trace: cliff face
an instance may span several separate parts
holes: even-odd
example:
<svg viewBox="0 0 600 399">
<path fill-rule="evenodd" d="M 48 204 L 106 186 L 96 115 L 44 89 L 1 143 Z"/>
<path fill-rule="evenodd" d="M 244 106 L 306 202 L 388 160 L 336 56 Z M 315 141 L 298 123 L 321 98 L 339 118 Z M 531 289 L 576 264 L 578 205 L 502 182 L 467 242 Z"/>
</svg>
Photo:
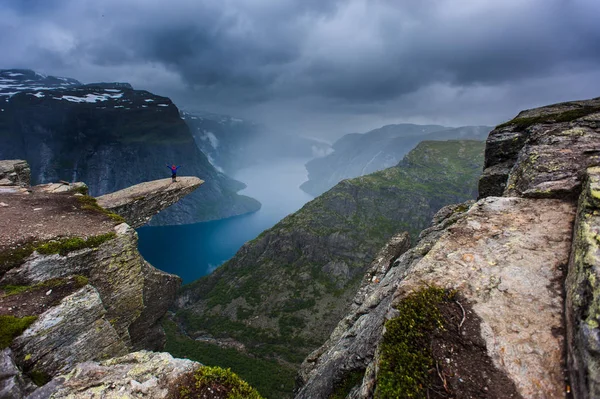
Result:
<svg viewBox="0 0 600 399">
<path fill-rule="evenodd" d="M 401 124 L 397 125 L 388 125 L 363 134 L 347 134 L 333 144 L 331 153 L 324 157 L 314 159 L 305 164 L 309 174 L 309 180 L 302 184 L 301 188 L 308 193 L 315 196 L 319 195 L 326 191 L 342 180 L 365 175 L 394 166 L 400 162 L 406 154 L 422 141 L 459 139 L 464 140 L 485 140 L 492 128 L 484 126 L 467 126 L 456 128 L 449 128 L 438 125 L 424 125 Z"/>
<path fill-rule="evenodd" d="M 54 376 L 70 371 L 78 363 L 124 355 L 133 350 L 145 349 L 158 350 L 164 345 L 165 335 L 159 321 L 174 298 L 181 281 L 179 277 L 159 271 L 144 260 L 137 250 L 137 234 L 120 216 L 100 208 L 92 197 L 82 195 L 83 185 L 45 185 L 25 188 L 14 185 L 2 187 L 0 191 L 0 341 L 2 352 L 0 366 L 0 397 L 21 397 L 36 388 L 31 381 L 41 385 Z M 181 197 L 190 191 L 183 183 L 179 188 Z M 11 162 L 19 171 L 24 162 Z M 149 206 L 146 212 L 151 215 L 157 208 Z M 174 187 L 170 190 L 172 196 L 178 197 Z M 133 200 L 141 209 L 140 199 Z M 153 201 L 149 191 L 147 201 Z"/>
<path fill-rule="evenodd" d="M 596 221 L 598 172 L 600 140 L 600 116 L 599 99 L 550 106 L 523 112 L 515 119 L 497 127 L 490 135 L 486 147 L 485 171 L 480 181 L 479 202 L 442 209 L 434 219 L 432 227 L 423 232 L 416 247 L 401 254 L 392 254 L 376 259 L 355 298 L 349 313 L 337 326 L 327 343 L 308 357 L 301 368 L 297 398 L 329 397 L 333 392 L 346 398 L 402 397 L 408 394 L 432 397 L 485 393 L 491 397 L 560 398 L 571 392 L 578 398 L 599 397 L 599 323 L 597 278 L 598 262 L 595 236 L 600 227 Z"/>
<path fill-rule="evenodd" d="M 180 174 L 200 176 L 207 181 L 203 187 L 154 219 L 153 224 L 180 224 L 223 218 L 257 210 L 261 205 L 253 199 L 235 194 L 244 184 L 229 178 L 215 169 L 197 147 L 186 123 L 180 118 L 178 109 L 169 99 L 120 83 L 83 85 L 76 81 L 38 75 L 31 71 L 3 70 L 0 75 L 0 158 L 26 159 L 30 163 L 32 180 L 36 184 L 61 180 L 86 182 L 92 195 L 96 196 L 119 190 L 143 182 L 170 176 L 165 163 L 183 165 Z"/>
<path fill-rule="evenodd" d="M 178 299 L 178 317 L 190 337 L 205 339 L 210 336 L 218 341 L 237 340 L 248 352 L 267 357 L 274 356 L 292 365 L 298 365 L 307 352 L 325 340 L 348 306 L 377 248 L 381 247 L 392 235 L 407 228 L 415 238 L 437 210 L 446 204 L 476 197 L 475 189 L 483 159 L 483 142 L 469 141 L 448 141 L 444 142 L 423 142 L 397 167 L 340 183 L 333 189 L 322 195 L 242 247 L 235 256 L 210 275 L 186 286 Z M 408 233 L 403 246 L 409 247 Z"/>
</svg>

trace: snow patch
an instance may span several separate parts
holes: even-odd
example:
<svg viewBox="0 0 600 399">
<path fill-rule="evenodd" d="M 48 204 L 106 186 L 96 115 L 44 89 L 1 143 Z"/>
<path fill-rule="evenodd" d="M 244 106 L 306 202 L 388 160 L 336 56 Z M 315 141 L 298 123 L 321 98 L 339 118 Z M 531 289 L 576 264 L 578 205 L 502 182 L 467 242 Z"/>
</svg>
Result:
<svg viewBox="0 0 600 399">
<path fill-rule="evenodd" d="M 154 102 L 154 100 L 152 99 L 146 99 L 143 101 L 148 102 Z"/>
<path fill-rule="evenodd" d="M 110 99 L 117 99 L 122 97 L 123 93 L 113 95 L 107 94 L 88 94 L 84 97 L 71 96 L 67 96 L 63 95 L 62 97 L 55 99 L 63 100 L 63 99 L 71 102 L 82 103 L 84 102 L 91 103 L 106 101 Z"/>
<path fill-rule="evenodd" d="M 37 97 L 37 98 L 41 98 L 45 97 L 43 93 L 42 92 L 39 92 L 35 93 L 27 93 L 27 95 L 31 95 Z"/>
<path fill-rule="evenodd" d="M 7 73 L 7 75 L 11 77 L 24 76 L 24 74 L 20 73 Z"/>
<path fill-rule="evenodd" d="M 166 104 L 157 104 L 157 106 L 163 107 L 167 107 L 170 105 Z"/>
</svg>

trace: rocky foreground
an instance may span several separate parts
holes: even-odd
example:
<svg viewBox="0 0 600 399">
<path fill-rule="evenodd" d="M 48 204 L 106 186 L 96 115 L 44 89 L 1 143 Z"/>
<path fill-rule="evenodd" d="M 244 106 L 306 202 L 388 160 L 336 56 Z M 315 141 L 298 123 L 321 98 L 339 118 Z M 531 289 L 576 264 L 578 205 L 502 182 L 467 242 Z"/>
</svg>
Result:
<svg viewBox="0 0 600 399">
<path fill-rule="evenodd" d="M 119 215 L 99 206 L 95 198 L 85 195 L 87 189 L 84 184 L 58 183 L 29 187 L 28 164 L 23 161 L 0 161 L 0 304 L 0 398 L 94 397 L 101 384 L 97 381 L 86 388 L 82 381 L 92 374 L 97 377 L 106 371 L 93 371 L 93 361 L 113 360 L 96 366 L 104 370 L 110 365 L 113 375 L 120 374 L 121 380 L 113 379 L 107 383 L 107 398 L 114 394 L 129 397 L 145 394 L 158 398 L 173 394 L 180 384 L 175 381 L 197 370 L 201 365 L 190 361 L 174 359 L 168 355 L 145 352 L 128 353 L 143 349 L 160 350 L 164 345 L 165 335 L 159 321 L 166 311 L 181 283 L 180 277 L 159 271 L 143 259 L 137 249 L 137 234 L 128 221 L 135 226 L 199 187 L 202 181 L 196 178 L 181 178 L 178 183 L 148 182 L 103 198 L 102 203 L 123 214 Z M 77 377 L 75 384 L 70 377 L 53 378 L 73 371 Z M 133 368 L 137 361 L 140 366 L 123 378 L 124 369 Z"/>
<path fill-rule="evenodd" d="M 598 270 L 600 265 L 597 237 L 600 226 L 598 218 L 600 191 L 600 103 L 599 99 L 560 104 L 524 112 L 491 132 L 487 142 L 485 171 L 480 183 L 480 200 L 475 203 L 444 208 L 434 219 L 432 227 L 424 231 L 415 247 L 406 252 L 405 245 L 390 246 L 373 262 L 348 314 L 338 325 L 328 341 L 305 360 L 299 378 L 298 399 L 326 398 L 333 394 L 346 398 L 405 397 L 411 394 L 417 397 L 564 398 L 600 398 L 600 300 L 598 292 Z"/>
</svg>

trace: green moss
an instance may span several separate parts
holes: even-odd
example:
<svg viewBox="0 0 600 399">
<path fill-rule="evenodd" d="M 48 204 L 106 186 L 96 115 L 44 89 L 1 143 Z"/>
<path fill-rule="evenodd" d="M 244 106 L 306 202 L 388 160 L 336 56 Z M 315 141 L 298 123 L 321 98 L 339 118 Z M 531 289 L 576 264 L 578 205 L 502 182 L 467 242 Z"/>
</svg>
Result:
<svg viewBox="0 0 600 399">
<path fill-rule="evenodd" d="M 535 124 L 550 123 L 560 123 L 569 122 L 594 113 L 600 112 L 600 107 L 594 107 L 586 106 L 578 109 L 558 113 L 543 115 L 535 117 L 528 117 L 516 118 L 510 121 L 504 123 L 497 126 L 496 129 L 512 126 L 516 130 L 523 130 Z"/>
<path fill-rule="evenodd" d="M 48 383 L 51 379 L 50 375 L 42 371 L 34 369 L 28 373 L 27 373 L 30 378 L 34 384 L 38 386 L 42 386 Z"/>
<path fill-rule="evenodd" d="M 380 349 L 381 353 L 375 397 L 379 399 L 396 398 L 425 398 L 429 377 L 428 371 L 433 367 L 434 361 L 430 352 L 429 336 L 433 330 L 443 328 L 443 321 L 439 308 L 440 303 L 453 300 L 455 293 L 434 287 L 428 287 L 410 294 L 395 308 L 400 312 L 399 316 L 386 322 L 385 327 L 386 331 L 383 337 Z"/>
<path fill-rule="evenodd" d="M 47 280 L 31 286 L 9 285 L 4 286 L 0 287 L 4 292 L 2 297 L 6 297 L 20 294 L 25 292 L 29 292 L 41 289 L 55 288 L 63 286 L 68 284 L 71 282 L 71 278 L 57 278 L 53 279 Z M 75 281 L 75 288 L 77 289 L 82 287 L 88 284 L 88 279 L 83 276 L 78 275 L 73 277 Z"/>
<path fill-rule="evenodd" d="M 38 318 L 35 316 L 27 316 L 20 318 L 15 317 L 10 315 L 0 315 L 0 350 L 10 346 L 14 338 L 18 336 Z"/>
<path fill-rule="evenodd" d="M 109 217 L 117 223 L 124 223 L 125 219 L 121 216 L 107 210 L 98 205 L 96 198 L 86 195 L 77 197 L 79 202 L 81 203 L 81 209 L 89 210 L 101 213 Z"/>
<path fill-rule="evenodd" d="M 81 195 L 87 196 L 88 194 L 88 187 L 86 186 L 79 186 L 71 190 L 71 192 L 76 193 L 83 194 Z"/>
<path fill-rule="evenodd" d="M 192 384 L 183 385 L 179 387 L 179 398 L 184 399 L 189 399 L 196 398 L 208 388 L 222 387 L 223 390 L 227 391 L 226 399 L 262 399 L 259 393 L 229 369 L 224 369 L 217 367 L 204 366 L 198 369 L 194 372 Z"/>
<path fill-rule="evenodd" d="M 35 248 L 34 243 L 28 243 L 24 245 L 14 249 L 10 249 L 0 253 L 0 275 L 11 269 L 21 264 L 28 257 L 34 252 Z"/>
<path fill-rule="evenodd" d="M 78 237 L 71 237 L 47 242 L 36 247 L 36 251 L 42 254 L 59 254 L 64 256 L 70 252 L 86 248 L 96 248 L 105 242 L 116 237 L 116 233 L 111 232 L 104 234 L 90 237 L 86 239 Z"/>
<path fill-rule="evenodd" d="M 338 383 L 334 385 L 334 390 L 328 399 L 345 399 L 352 389 L 359 384 L 360 384 L 364 376 L 364 370 L 358 370 L 347 373 L 342 380 Z"/>
</svg>

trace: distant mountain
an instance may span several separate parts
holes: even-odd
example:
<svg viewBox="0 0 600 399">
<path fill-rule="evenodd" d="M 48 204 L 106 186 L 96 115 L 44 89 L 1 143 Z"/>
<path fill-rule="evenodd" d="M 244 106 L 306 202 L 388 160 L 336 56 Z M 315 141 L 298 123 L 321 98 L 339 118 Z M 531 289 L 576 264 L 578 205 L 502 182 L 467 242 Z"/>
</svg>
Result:
<svg viewBox="0 0 600 399">
<path fill-rule="evenodd" d="M 236 348 L 245 347 L 246 356 L 277 359 L 296 367 L 308 353 L 324 342 L 346 310 L 377 250 L 394 234 L 407 230 L 414 241 L 421 230 L 427 227 L 434 213 L 445 205 L 476 198 L 477 182 L 482 170 L 484 141 L 429 141 L 420 143 L 398 166 L 342 182 L 243 246 L 233 258 L 218 268 L 211 274 L 185 286 L 179 296 L 177 317 L 187 336 L 197 340 Z"/>
<path fill-rule="evenodd" d="M 406 154 L 420 142 L 426 140 L 439 140 L 462 139 L 485 140 L 492 127 L 482 126 L 468 126 L 453 128 L 436 125 L 395 124 L 382 127 L 363 134 L 357 133 L 347 134 L 333 144 L 333 152 L 324 157 L 311 160 L 306 165 L 309 175 L 309 180 L 300 186 L 308 194 L 316 196 L 326 191 L 344 179 L 361 176 L 391 167 L 399 163 Z"/>
<path fill-rule="evenodd" d="M 169 98 L 158 96 L 143 90 L 134 90 L 128 83 L 96 83 L 84 85 L 73 79 L 41 75 L 31 70 L 0 70 L 0 159 L 26 159 L 31 166 L 33 184 L 59 180 L 87 182 L 92 195 L 96 196 L 121 189 L 142 182 L 171 176 L 165 163 L 176 163 L 183 166 L 180 170 L 181 175 L 195 175 L 206 181 L 202 188 L 155 218 L 153 224 L 177 224 L 224 218 L 257 210 L 261 206 L 255 199 L 235 194 L 245 186 L 216 170 L 196 145 L 188 127 L 179 115 L 179 111 Z"/>
</svg>

